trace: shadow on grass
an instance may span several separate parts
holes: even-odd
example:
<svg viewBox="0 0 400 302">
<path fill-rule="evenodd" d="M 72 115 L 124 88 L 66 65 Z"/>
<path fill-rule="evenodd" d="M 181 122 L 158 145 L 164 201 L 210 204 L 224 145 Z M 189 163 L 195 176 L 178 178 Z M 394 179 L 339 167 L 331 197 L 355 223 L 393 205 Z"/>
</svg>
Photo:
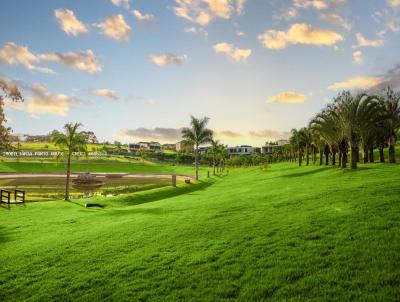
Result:
<svg viewBox="0 0 400 302">
<path fill-rule="evenodd" d="M 322 172 L 323 172 L 330 169 L 334 169 L 336 167 L 329 166 L 325 166 L 327 167 L 316 168 L 318 169 L 309 170 L 297 173 L 286 174 L 281 176 L 281 177 L 290 178 L 301 177 L 303 176 L 316 174 Z M 299 169 L 302 169 L 302 167 L 299 167 Z"/>
<path fill-rule="evenodd" d="M 106 210 L 109 206 L 113 207 L 124 206 L 133 206 L 156 201 L 170 198 L 185 194 L 188 194 L 196 191 L 203 191 L 210 186 L 217 180 L 211 179 L 206 181 L 195 184 L 191 184 L 175 187 L 177 188 L 169 187 L 165 187 L 158 189 L 140 192 L 135 194 L 124 196 L 120 196 L 110 199 L 106 199 L 96 200 L 95 202 L 105 206 Z M 146 212 L 147 210 L 140 209 L 140 211 Z M 152 210 L 152 214 L 157 212 Z"/>
</svg>

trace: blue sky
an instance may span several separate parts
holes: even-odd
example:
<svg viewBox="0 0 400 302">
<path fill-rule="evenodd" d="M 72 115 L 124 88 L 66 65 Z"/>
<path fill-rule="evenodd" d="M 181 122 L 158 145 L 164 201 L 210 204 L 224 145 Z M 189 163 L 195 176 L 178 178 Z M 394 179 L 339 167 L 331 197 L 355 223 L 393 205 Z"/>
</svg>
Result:
<svg viewBox="0 0 400 302">
<path fill-rule="evenodd" d="M 94 131 L 101 140 L 136 141 L 146 139 L 173 142 L 179 139 L 179 129 L 188 125 L 190 115 L 210 117 L 210 127 L 215 130 L 216 137 L 228 144 L 242 143 L 260 145 L 266 141 L 285 137 L 290 129 L 306 125 L 311 117 L 342 89 L 363 90 L 400 82 L 392 77 L 398 75 L 400 40 L 400 1 L 330 0 L 290 0 L 284 1 L 246 0 L 181 0 L 159 1 L 143 0 L 31 1 L 7 0 L 1 2 L 0 19 L 0 78 L 20 86 L 25 98 L 24 104 L 6 104 L 6 114 L 15 133 L 47 133 L 71 121 L 83 122 L 85 129 Z"/>
</svg>

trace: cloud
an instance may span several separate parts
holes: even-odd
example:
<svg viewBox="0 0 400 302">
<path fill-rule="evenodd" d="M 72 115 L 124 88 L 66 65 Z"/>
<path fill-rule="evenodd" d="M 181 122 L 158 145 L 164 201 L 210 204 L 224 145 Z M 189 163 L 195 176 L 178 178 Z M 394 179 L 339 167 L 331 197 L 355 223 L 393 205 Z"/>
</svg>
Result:
<svg viewBox="0 0 400 302">
<path fill-rule="evenodd" d="M 148 128 L 140 127 L 140 128 L 124 130 L 121 134 L 135 141 L 144 140 L 155 140 L 163 142 L 169 142 L 173 143 L 182 140 L 182 133 L 183 128 L 164 128 L 160 127 L 154 128 Z"/>
<path fill-rule="evenodd" d="M 208 35 L 208 33 L 204 28 L 200 27 L 189 27 L 191 28 L 187 28 L 186 27 L 185 32 L 189 33 L 193 33 L 203 35 L 205 37 L 209 36 Z"/>
<path fill-rule="evenodd" d="M 380 90 L 387 89 L 385 88 L 390 87 L 395 90 L 400 90 L 400 64 L 396 64 L 394 67 L 388 70 L 384 73 L 379 76 L 383 80 L 374 88 L 379 91 Z"/>
<path fill-rule="evenodd" d="M 47 88 L 39 84 L 35 84 L 30 87 L 31 95 L 27 97 L 27 102 L 25 110 L 26 111 L 34 115 L 52 114 L 59 116 L 66 116 L 72 106 L 77 106 L 80 102 L 76 99 L 63 94 L 54 94 L 47 90 Z"/>
<path fill-rule="evenodd" d="M 250 55 L 251 55 L 252 51 L 251 49 L 244 49 L 236 48 L 233 44 L 229 44 L 224 42 L 216 44 L 213 47 L 216 53 L 223 53 L 232 59 L 237 62 L 241 62 L 239 61 L 245 62 Z"/>
<path fill-rule="evenodd" d="M 383 78 L 381 77 L 376 77 L 370 76 L 372 77 L 364 76 L 356 76 L 358 77 L 354 77 L 342 82 L 337 82 L 328 87 L 328 89 L 333 90 L 337 90 L 356 89 L 369 89 L 375 87 L 383 82 Z"/>
<path fill-rule="evenodd" d="M 118 7 L 124 7 L 125 9 L 129 9 L 130 7 L 130 0 L 111 0 L 111 3 Z"/>
<path fill-rule="evenodd" d="M 22 65 L 29 70 L 34 71 L 50 74 L 54 74 L 54 71 L 48 68 L 36 66 L 36 63 L 40 63 L 40 59 L 34 54 L 29 51 L 28 47 L 20 46 L 12 42 L 7 42 L 4 47 L 0 49 L 0 62 L 5 64 L 12 65 Z"/>
<path fill-rule="evenodd" d="M 353 48 L 366 47 L 371 47 L 375 48 L 382 47 L 384 44 L 383 32 L 382 32 L 378 34 L 378 39 L 373 40 L 369 40 L 364 37 L 361 33 L 357 33 L 356 35 L 357 45 L 354 45 Z"/>
<path fill-rule="evenodd" d="M 246 0 L 237 0 L 236 11 L 238 15 L 242 15 L 244 14 L 245 4 Z"/>
<path fill-rule="evenodd" d="M 361 51 L 357 51 L 353 52 L 353 59 L 356 64 L 362 64 L 363 62 L 363 56 Z"/>
<path fill-rule="evenodd" d="M 351 31 L 352 27 L 352 26 L 349 22 L 339 15 L 335 13 L 323 13 L 325 14 L 321 14 L 320 17 L 321 19 L 328 22 L 332 24 L 343 28 L 348 31 Z"/>
<path fill-rule="evenodd" d="M 400 0 L 389 0 L 387 1 L 390 6 L 393 7 L 400 7 Z"/>
<path fill-rule="evenodd" d="M 138 10 L 133 10 L 132 13 L 134 15 L 138 22 L 144 24 L 149 25 L 153 24 L 155 19 L 154 15 L 148 14 L 144 14 L 144 15 Z"/>
<path fill-rule="evenodd" d="M 78 35 L 82 33 L 87 33 L 88 29 L 86 25 L 77 19 L 73 11 L 72 10 L 64 9 L 57 9 L 53 12 L 62 30 L 69 35 L 77 36 Z"/>
<path fill-rule="evenodd" d="M 230 130 L 225 130 L 221 131 L 215 132 L 216 136 L 220 137 L 235 138 L 243 136 L 243 134 L 239 132 L 235 132 Z"/>
<path fill-rule="evenodd" d="M 94 25 L 96 26 L 102 30 L 102 34 L 103 34 L 108 37 L 119 41 L 123 41 L 125 42 L 129 40 L 129 36 L 131 31 L 131 27 L 126 23 L 124 17 L 120 14 L 118 14 L 118 15 L 110 17 L 106 19 L 101 23 Z"/>
<path fill-rule="evenodd" d="M 268 140 L 288 139 L 290 136 L 291 135 L 290 132 L 280 131 L 270 130 L 266 129 L 268 130 L 251 131 L 247 134 L 251 137 L 254 138 L 262 138 Z"/>
<path fill-rule="evenodd" d="M 108 89 L 95 89 L 90 91 L 91 93 L 91 94 L 108 98 L 114 100 L 118 100 L 119 98 L 119 97 L 116 92 L 116 91 Z"/>
<path fill-rule="evenodd" d="M 314 0 L 294 0 L 294 6 L 301 8 L 311 8 L 319 10 L 327 9 L 328 7 L 328 3 L 327 5 L 326 1 Z"/>
<path fill-rule="evenodd" d="M 303 103 L 307 100 L 307 96 L 306 96 L 302 94 L 290 91 L 286 91 L 288 92 L 283 92 L 273 96 L 269 97 L 267 101 L 269 103 L 281 103 L 298 104 Z"/>
<path fill-rule="evenodd" d="M 172 64 L 177 65 L 181 65 L 185 63 L 187 59 L 187 57 L 186 55 L 178 56 L 174 54 L 169 54 L 171 53 L 167 54 L 155 55 L 150 55 L 149 57 L 150 61 L 159 66 L 163 66 Z"/>
<path fill-rule="evenodd" d="M 38 56 L 40 60 L 47 61 L 53 61 L 60 62 L 67 66 L 93 74 L 100 72 L 102 68 L 95 55 L 92 50 L 88 50 L 79 52 L 57 53 L 42 54 Z"/>
<path fill-rule="evenodd" d="M 334 31 L 326 29 L 321 29 L 315 28 L 308 24 L 301 23 L 299 24 L 294 24 L 289 28 L 287 32 L 281 31 L 272 30 L 266 31 L 262 34 L 258 36 L 259 41 L 267 48 L 272 49 L 281 49 L 285 48 L 291 44 L 321 45 L 333 45 L 338 42 L 344 40 L 342 36 Z"/>
<path fill-rule="evenodd" d="M 192 22 L 197 23 L 203 26 L 207 25 L 212 19 L 217 18 L 228 19 L 235 13 L 239 15 L 243 14 L 244 10 L 245 2 L 244 0 L 175 0 L 176 5 L 173 9 L 177 16 Z"/>
</svg>

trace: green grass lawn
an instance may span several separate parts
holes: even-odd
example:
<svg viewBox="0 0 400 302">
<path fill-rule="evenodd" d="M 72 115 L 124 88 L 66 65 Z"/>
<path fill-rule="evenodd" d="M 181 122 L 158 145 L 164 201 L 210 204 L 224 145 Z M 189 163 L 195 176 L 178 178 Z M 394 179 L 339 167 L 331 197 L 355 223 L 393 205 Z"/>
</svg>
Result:
<svg viewBox="0 0 400 302">
<path fill-rule="evenodd" d="M 94 172 L 110 172 L 133 173 L 150 173 L 154 174 L 159 173 L 166 173 L 170 174 L 175 173 L 193 175 L 195 174 L 193 166 L 187 165 L 175 165 L 168 163 L 153 163 L 155 162 L 136 160 L 138 161 L 126 160 L 105 159 L 103 160 L 88 160 L 72 161 L 72 172 L 83 172 L 87 171 Z M 65 172 L 66 167 L 65 163 L 55 161 L 51 162 L 25 161 L 18 162 L 14 161 L 5 161 L 0 163 L 0 172 L 25 172 L 29 173 L 42 172 Z M 205 167 L 201 169 L 205 171 Z"/>
<path fill-rule="evenodd" d="M 0 301 L 44 301 L 55 300 L 78 301 L 233 301 L 400 301 L 400 165 L 378 164 L 363 165 L 356 171 L 325 167 L 297 167 L 293 164 L 276 164 L 263 171 L 258 168 L 237 169 L 229 171 L 229 175 L 205 180 L 197 184 L 183 185 L 178 188 L 169 187 L 123 196 L 92 200 L 106 205 L 105 209 L 85 209 L 81 203 L 53 202 L 34 203 L 0 209 Z"/>
</svg>

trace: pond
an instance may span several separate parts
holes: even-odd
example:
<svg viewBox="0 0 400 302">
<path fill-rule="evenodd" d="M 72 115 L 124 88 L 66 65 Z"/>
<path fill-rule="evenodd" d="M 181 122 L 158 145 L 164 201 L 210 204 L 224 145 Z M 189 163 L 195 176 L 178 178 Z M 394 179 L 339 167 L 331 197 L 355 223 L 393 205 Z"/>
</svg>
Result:
<svg viewBox="0 0 400 302">
<path fill-rule="evenodd" d="M 95 196 L 113 196 L 117 195 L 137 192 L 171 185 L 171 177 L 115 177 L 97 176 L 96 178 L 102 185 L 91 188 L 74 185 L 74 180 L 76 176 L 71 177 L 70 195 L 71 199 L 85 198 Z M 5 178 L 0 178 L 0 188 L 6 190 L 13 190 L 18 189 L 26 191 L 26 201 L 46 201 L 64 199 L 66 177 L 56 176 L 14 177 L 10 176 Z"/>
</svg>

